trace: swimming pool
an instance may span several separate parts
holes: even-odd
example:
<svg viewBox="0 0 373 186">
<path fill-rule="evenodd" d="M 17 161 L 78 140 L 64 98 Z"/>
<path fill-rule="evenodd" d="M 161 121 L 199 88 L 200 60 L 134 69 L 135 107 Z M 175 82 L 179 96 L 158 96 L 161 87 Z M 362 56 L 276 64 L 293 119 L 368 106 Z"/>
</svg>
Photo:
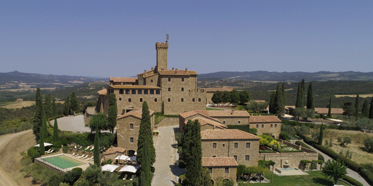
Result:
<svg viewBox="0 0 373 186">
<path fill-rule="evenodd" d="M 279 170 L 284 171 L 297 170 L 299 169 L 295 168 L 279 168 Z"/>
<path fill-rule="evenodd" d="M 62 169 L 64 169 L 78 166 L 86 164 L 84 163 L 69 157 L 63 155 L 59 155 L 59 156 L 50 157 L 46 158 L 41 158 L 45 161 L 49 163 Z"/>
</svg>

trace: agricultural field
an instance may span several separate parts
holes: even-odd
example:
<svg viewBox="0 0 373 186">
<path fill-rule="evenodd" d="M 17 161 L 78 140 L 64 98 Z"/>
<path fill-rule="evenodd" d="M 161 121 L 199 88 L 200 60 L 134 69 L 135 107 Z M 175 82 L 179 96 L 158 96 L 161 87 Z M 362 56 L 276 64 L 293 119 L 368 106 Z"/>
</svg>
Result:
<svg viewBox="0 0 373 186">
<path fill-rule="evenodd" d="M 360 164 L 363 163 L 371 163 L 373 158 L 373 153 L 369 153 L 365 150 L 364 145 L 364 141 L 368 136 L 373 137 L 373 133 L 364 133 L 360 131 L 339 130 L 331 129 L 326 129 L 324 133 L 324 144 L 326 139 L 328 142 L 331 138 L 333 142 L 333 147 L 332 145 L 331 149 L 338 153 L 343 150 L 345 153 L 348 149 L 351 152 L 353 152 L 352 156 L 352 160 Z M 340 146 L 337 140 L 338 137 L 342 137 L 341 138 L 345 137 L 346 135 L 352 139 L 352 143 L 347 145 L 348 146 L 344 147 Z"/>
<path fill-rule="evenodd" d="M 335 95 L 336 98 L 345 97 L 349 97 L 356 98 L 357 95 L 355 94 L 353 95 Z M 359 94 L 359 97 L 364 98 L 369 98 L 373 97 L 373 94 Z"/>
</svg>

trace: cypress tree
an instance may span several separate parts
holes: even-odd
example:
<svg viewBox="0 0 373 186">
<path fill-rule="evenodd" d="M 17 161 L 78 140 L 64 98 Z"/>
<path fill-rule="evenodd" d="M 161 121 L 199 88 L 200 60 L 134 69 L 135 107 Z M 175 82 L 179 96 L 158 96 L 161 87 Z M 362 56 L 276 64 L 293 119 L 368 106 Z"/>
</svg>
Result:
<svg viewBox="0 0 373 186">
<path fill-rule="evenodd" d="M 152 178 L 150 159 L 151 157 L 149 144 L 146 140 L 144 143 L 143 150 L 143 155 L 144 155 L 142 160 L 142 164 L 140 170 L 140 174 L 139 185 L 142 186 L 151 186 L 151 182 Z"/>
<path fill-rule="evenodd" d="M 42 127 L 44 138 L 45 140 L 48 136 L 47 123 L 46 117 L 44 114 L 43 119 L 43 123 Z"/>
<path fill-rule="evenodd" d="M 45 97 L 44 109 L 45 113 L 47 119 L 51 118 L 53 115 L 52 116 L 53 111 L 52 113 L 52 108 L 50 96 L 48 93 Z"/>
<path fill-rule="evenodd" d="M 100 163 L 99 145 L 99 137 L 100 129 L 99 131 L 98 126 L 96 126 L 96 130 L 94 144 L 94 164 L 98 166 L 100 166 L 101 161 Z"/>
<path fill-rule="evenodd" d="M 70 100 L 68 95 L 67 97 L 64 104 L 64 115 L 66 116 L 70 114 Z"/>
<path fill-rule="evenodd" d="M 70 106 L 70 108 L 69 106 L 71 113 L 69 114 L 71 114 L 75 113 L 78 109 L 78 102 L 75 92 L 73 91 L 71 95 Z"/>
<path fill-rule="evenodd" d="M 369 114 L 369 118 L 372 119 L 373 119 L 373 97 L 372 97 L 370 105 Z"/>
<path fill-rule="evenodd" d="M 323 133 L 324 125 L 322 124 L 320 128 L 320 131 L 318 143 L 320 145 L 322 145 L 323 139 Z"/>
<path fill-rule="evenodd" d="M 144 149 L 143 149 L 145 141 L 149 142 L 150 156 L 150 164 L 153 165 L 156 156 L 155 151 L 153 139 L 152 132 L 150 117 L 148 106 L 147 102 L 145 101 L 143 102 L 142 111 L 142 116 L 140 124 L 139 134 L 138 141 L 137 160 L 137 164 L 141 165 L 143 157 L 144 157 Z"/>
<path fill-rule="evenodd" d="M 282 91 L 279 87 L 279 85 L 277 85 L 276 95 L 275 98 L 275 110 L 276 108 L 275 112 L 279 115 L 281 116 L 282 115 L 285 113 L 285 109 L 284 109 Z"/>
<path fill-rule="evenodd" d="M 363 104 L 362 113 L 363 117 L 369 117 L 369 105 L 368 100 L 365 100 Z"/>
<path fill-rule="evenodd" d="M 108 127 L 111 131 L 113 134 L 114 130 L 114 129 L 117 124 L 117 114 L 118 116 L 117 104 L 116 97 L 114 93 L 111 93 L 109 97 L 109 101 L 108 118 Z"/>
<path fill-rule="evenodd" d="M 275 113 L 275 103 L 276 93 L 274 90 L 271 94 L 269 104 L 269 109 L 271 113 Z"/>
<path fill-rule="evenodd" d="M 300 105 L 301 103 L 300 108 L 304 108 L 305 104 L 304 105 L 305 97 L 305 81 L 306 80 L 302 79 L 301 84 L 301 95 L 300 99 L 301 97 L 300 101 Z"/>
<path fill-rule="evenodd" d="M 313 97 L 313 92 L 312 81 L 309 85 L 307 95 L 307 109 L 315 109 Z"/>
<path fill-rule="evenodd" d="M 331 118 L 332 117 L 331 113 L 332 103 L 332 95 L 330 95 L 329 107 L 328 112 L 328 117 Z"/>
<path fill-rule="evenodd" d="M 40 133 L 39 137 L 40 136 L 39 144 L 40 150 L 40 155 L 44 155 L 45 153 L 44 140 L 44 136 L 43 132 L 44 134 L 44 130 L 43 128 L 45 127 L 41 127 Z"/>
<path fill-rule="evenodd" d="M 37 88 L 36 99 L 35 109 L 34 120 L 33 119 L 34 124 L 33 128 L 33 132 L 35 135 L 38 140 L 40 136 L 40 129 L 42 126 L 43 115 L 44 113 L 43 108 L 42 97 L 40 92 L 40 88 Z"/>
<path fill-rule="evenodd" d="M 55 99 L 53 99 L 52 106 L 52 110 L 53 116 L 57 116 L 57 110 L 56 106 Z"/>
<path fill-rule="evenodd" d="M 192 142 L 193 122 L 190 120 L 188 120 L 186 127 L 184 131 L 183 141 L 182 146 L 182 153 L 181 157 L 185 164 L 188 164 L 191 160 L 191 153 L 189 152 L 190 146 L 190 145 Z"/>
<path fill-rule="evenodd" d="M 357 120 L 359 116 L 360 104 L 359 94 L 357 94 L 355 102 L 355 116 Z"/>
<path fill-rule="evenodd" d="M 285 103 L 285 84 L 283 81 L 282 86 L 282 90 L 281 88 L 282 92 L 283 106 L 287 105 Z"/>
<path fill-rule="evenodd" d="M 198 120 L 195 120 L 193 124 L 192 131 L 192 142 L 190 145 L 189 150 L 191 155 L 191 160 L 186 166 L 186 185 L 200 185 L 201 181 L 202 171 L 202 155 L 201 140 L 201 136 L 200 132 L 201 128 L 200 124 Z"/>
<path fill-rule="evenodd" d="M 161 111 L 164 116 L 164 101 L 162 101 L 162 110 Z"/>
<path fill-rule="evenodd" d="M 56 117 L 54 117 L 54 121 L 53 134 L 53 140 L 55 141 L 59 141 L 59 137 L 58 134 L 59 136 L 58 130 L 58 126 Z"/>
<path fill-rule="evenodd" d="M 300 103 L 301 99 L 301 85 L 299 81 L 298 83 L 298 87 L 296 101 L 295 107 L 297 108 L 301 108 L 301 101 Z"/>
</svg>

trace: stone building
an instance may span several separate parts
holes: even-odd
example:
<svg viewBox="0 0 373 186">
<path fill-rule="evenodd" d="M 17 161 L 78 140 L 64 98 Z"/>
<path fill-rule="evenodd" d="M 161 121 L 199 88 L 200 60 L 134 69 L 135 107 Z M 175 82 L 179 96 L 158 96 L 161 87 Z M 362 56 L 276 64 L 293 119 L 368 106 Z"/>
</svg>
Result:
<svg viewBox="0 0 373 186">
<path fill-rule="evenodd" d="M 117 133 L 117 142 L 118 146 L 127 150 L 128 155 L 133 155 L 136 150 L 137 152 L 137 143 L 139 134 L 140 124 L 142 117 L 142 109 L 137 109 L 139 110 L 133 110 L 124 114 L 121 116 L 117 118 L 117 127 L 116 125 Z M 154 129 L 154 113 L 156 113 L 152 110 L 149 110 L 151 119 L 151 128 Z"/>
<path fill-rule="evenodd" d="M 176 68 L 168 69 L 167 52 L 169 44 L 167 40 L 165 43 L 161 43 L 157 42 L 155 46 L 156 50 L 156 66 L 150 70 L 146 70 L 142 73 L 138 74 L 136 78 L 130 77 L 110 77 L 110 85 L 106 88 L 98 92 L 99 96 L 98 103 L 96 108 L 98 112 L 102 112 L 107 113 L 108 109 L 108 97 L 110 93 L 114 93 L 116 95 L 117 101 L 118 112 L 127 112 L 134 109 L 141 109 L 143 101 L 147 101 L 149 108 L 157 112 L 162 112 L 162 101 L 164 104 L 164 114 L 178 114 L 182 112 L 193 110 L 205 110 L 206 102 L 205 90 L 197 88 L 197 72 L 186 69 L 180 70 Z"/>
<path fill-rule="evenodd" d="M 233 157 L 202 157 L 202 167 L 208 168 L 213 182 L 214 184 L 218 179 L 220 176 L 223 180 L 230 179 L 236 181 L 237 168 L 238 164 L 237 163 Z"/>
<path fill-rule="evenodd" d="M 256 128 L 257 130 L 257 135 L 261 135 L 265 133 L 269 133 L 273 135 L 270 136 L 275 139 L 278 139 L 281 132 L 281 124 L 282 122 L 277 116 L 271 115 L 267 116 L 250 116 L 249 123 L 250 121 L 250 128 Z"/>
<path fill-rule="evenodd" d="M 233 157 L 237 163 L 247 166 L 255 166 L 258 164 L 259 150 L 259 142 L 260 138 L 252 134 L 236 129 L 227 129 L 223 130 L 205 130 L 201 131 L 201 139 L 202 153 L 202 157 Z"/>
</svg>

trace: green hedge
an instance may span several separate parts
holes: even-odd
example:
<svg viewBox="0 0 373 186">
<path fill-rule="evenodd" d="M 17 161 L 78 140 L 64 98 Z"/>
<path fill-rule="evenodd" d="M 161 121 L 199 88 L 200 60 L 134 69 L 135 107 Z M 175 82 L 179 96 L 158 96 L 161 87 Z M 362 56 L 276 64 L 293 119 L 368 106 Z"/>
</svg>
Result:
<svg viewBox="0 0 373 186">
<path fill-rule="evenodd" d="M 373 185 L 373 173 L 368 170 L 364 169 L 363 169 L 358 173 L 371 185 Z"/>
<path fill-rule="evenodd" d="M 69 148 L 68 146 L 63 146 L 63 150 L 62 148 L 63 152 L 63 153 L 67 153 Z"/>
<path fill-rule="evenodd" d="M 304 123 L 296 121 L 284 120 L 282 120 L 282 123 L 286 125 L 297 126 L 305 125 L 306 126 L 312 128 L 319 127 L 320 125 L 309 123 Z M 330 129 L 347 130 L 359 130 L 362 128 L 358 127 L 343 126 L 329 125 L 325 125 L 326 129 Z"/>
<path fill-rule="evenodd" d="M 324 162 L 325 162 L 324 156 L 322 156 L 319 152 L 318 154 L 318 160 L 320 160 Z"/>
<path fill-rule="evenodd" d="M 296 141 L 295 144 L 299 145 L 303 145 L 301 146 L 307 148 L 311 150 L 313 149 L 311 148 L 306 144 L 301 141 Z"/>
<path fill-rule="evenodd" d="M 342 179 L 348 182 L 353 185 L 358 186 L 363 186 L 363 184 L 351 177 L 345 175 L 341 177 L 343 178 Z"/>
</svg>

